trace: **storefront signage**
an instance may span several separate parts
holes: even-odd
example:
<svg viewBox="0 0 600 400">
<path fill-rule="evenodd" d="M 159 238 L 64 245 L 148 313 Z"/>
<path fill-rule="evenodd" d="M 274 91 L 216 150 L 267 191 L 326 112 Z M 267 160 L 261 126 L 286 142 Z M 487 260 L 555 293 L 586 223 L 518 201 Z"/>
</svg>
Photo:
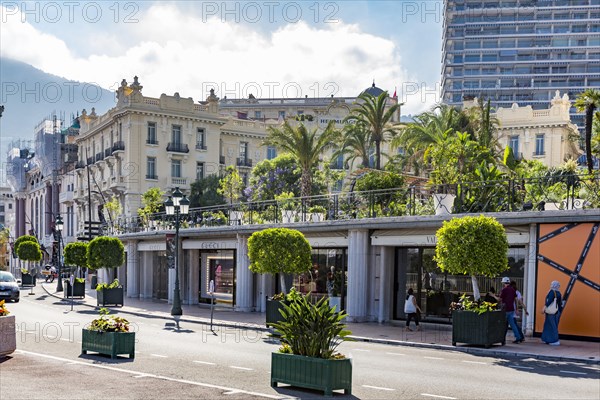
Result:
<svg viewBox="0 0 600 400">
<path fill-rule="evenodd" d="M 233 249 L 237 248 L 237 241 L 233 240 L 214 241 L 198 240 L 183 240 L 183 249 L 189 249 L 212 250 L 229 249 Z"/>
<path fill-rule="evenodd" d="M 436 234 L 430 235 L 390 235 L 382 236 L 372 235 L 372 245 L 387 246 L 435 246 L 437 242 Z M 507 236 L 508 243 L 511 245 L 524 245 L 529 243 L 529 233 L 508 233 Z"/>
<path fill-rule="evenodd" d="M 159 242 L 142 242 L 138 244 L 138 251 L 166 251 L 166 243 L 163 241 Z"/>
</svg>

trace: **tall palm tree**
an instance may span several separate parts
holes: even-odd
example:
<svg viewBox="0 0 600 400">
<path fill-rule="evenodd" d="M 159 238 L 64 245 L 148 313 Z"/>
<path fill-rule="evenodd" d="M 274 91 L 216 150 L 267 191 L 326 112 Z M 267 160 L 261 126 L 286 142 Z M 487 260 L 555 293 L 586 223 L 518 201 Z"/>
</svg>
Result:
<svg viewBox="0 0 600 400">
<path fill-rule="evenodd" d="M 319 133 L 317 127 L 310 132 L 302 122 L 295 126 L 291 126 L 286 120 L 281 127 L 268 127 L 268 136 L 265 141 L 265 145 L 271 145 L 293 156 L 301 170 L 301 197 L 311 196 L 312 176 L 312 170 L 319 165 L 320 157 L 324 151 L 339 142 L 339 133 L 334 127 L 334 121 L 331 121 L 323 131 Z"/>
<path fill-rule="evenodd" d="M 387 105 L 388 92 L 384 92 L 376 97 L 368 93 L 362 93 L 358 98 L 359 102 L 358 107 L 352 110 L 349 116 L 344 119 L 345 122 L 355 121 L 365 126 L 369 130 L 371 143 L 375 144 L 375 169 L 381 169 L 381 145 L 391 137 L 395 136 L 399 129 L 398 125 L 392 124 L 392 119 L 400 105 L 396 104 L 389 107 Z"/>
<path fill-rule="evenodd" d="M 343 142 L 341 148 L 334 153 L 333 157 L 337 157 L 339 155 L 347 156 L 344 161 L 346 163 L 351 163 L 358 159 L 362 160 L 358 168 L 370 168 L 371 140 L 371 134 L 367 127 L 361 122 L 356 122 L 354 123 L 345 125 L 343 132 Z"/>
<path fill-rule="evenodd" d="M 478 105 L 471 108 L 466 112 L 469 122 L 470 131 L 472 138 L 485 148 L 490 150 L 495 157 L 499 157 L 500 153 L 500 146 L 497 139 L 497 129 L 499 125 L 499 120 L 492 115 L 490 101 L 488 100 L 486 104 L 480 99 Z"/>
<path fill-rule="evenodd" d="M 579 94 L 574 104 L 578 111 L 585 111 L 585 139 L 586 159 L 589 173 L 592 173 L 593 169 L 592 148 L 592 130 L 594 114 L 596 109 L 600 108 L 600 91 L 596 89 L 589 89 Z"/>
</svg>

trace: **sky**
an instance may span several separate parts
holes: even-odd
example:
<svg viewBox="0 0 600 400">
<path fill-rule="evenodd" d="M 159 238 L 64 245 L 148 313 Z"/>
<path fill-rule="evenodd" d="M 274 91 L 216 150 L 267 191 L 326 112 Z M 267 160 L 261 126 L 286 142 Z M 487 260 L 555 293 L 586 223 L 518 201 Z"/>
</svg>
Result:
<svg viewBox="0 0 600 400">
<path fill-rule="evenodd" d="M 374 81 L 377 86 L 392 93 L 396 91 L 404 105 L 402 114 L 414 114 L 430 108 L 439 98 L 443 1 L 439 0 L 404 1 L 308 1 L 127 1 L 1 2 L 0 55 L 27 63 L 43 71 L 72 80 L 94 83 L 114 91 L 124 78 L 131 83 L 136 74 L 144 88 L 143 95 L 156 97 L 177 92 L 183 97 L 192 97 L 196 101 L 205 100 L 211 87 L 219 97 L 240 98 L 252 94 L 256 97 L 303 97 L 356 96 Z"/>
</svg>

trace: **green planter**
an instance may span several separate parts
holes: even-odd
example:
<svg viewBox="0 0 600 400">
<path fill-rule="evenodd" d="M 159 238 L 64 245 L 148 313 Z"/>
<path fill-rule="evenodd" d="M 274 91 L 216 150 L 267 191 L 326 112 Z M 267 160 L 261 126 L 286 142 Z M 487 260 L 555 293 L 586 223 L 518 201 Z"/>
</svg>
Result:
<svg viewBox="0 0 600 400">
<path fill-rule="evenodd" d="M 487 348 L 496 343 L 500 343 L 505 346 L 507 324 L 505 311 L 495 311 L 478 314 L 472 311 L 453 311 L 452 316 L 452 343 L 455 347 L 457 343 L 464 343 L 472 345 L 479 345 Z"/>
<path fill-rule="evenodd" d="M 64 293 L 65 297 L 75 297 L 84 298 L 85 296 L 85 283 L 83 282 L 75 282 L 72 288 L 70 282 L 71 281 L 65 280 L 64 283 Z"/>
<path fill-rule="evenodd" d="M 82 329 L 82 354 L 87 354 L 88 351 L 96 352 L 100 354 L 109 355 L 114 359 L 120 354 L 128 354 L 132 360 L 135 356 L 135 332 L 105 332 L 93 331 L 86 329 Z"/>
<path fill-rule="evenodd" d="M 97 305 L 100 306 L 112 305 L 119 306 L 123 306 L 124 302 L 123 301 L 124 296 L 123 293 L 123 287 L 119 287 L 115 288 L 109 289 L 104 289 L 97 292 Z"/>
<path fill-rule="evenodd" d="M 282 317 L 280 311 L 278 310 L 283 309 L 283 301 L 277 300 L 273 300 L 267 299 L 266 306 L 266 326 L 268 327 L 275 323 L 280 321 Z"/>
<path fill-rule="evenodd" d="M 351 394 L 352 384 L 352 364 L 350 359 L 325 359 L 301 356 L 274 352 L 272 353 L 271 374 L 271 386 L 276 388 L 278 383 L 291 384 L 289 385 L 318 390 L 323 390 L 326 396 L 332 396 L 334 390 L 344 390 L 344 394 Z"/>
<path fill-rule="evenodd" d="M 21 286 L 36 286 L 36 278 L 34 275 L 28 274 L 22 274 L 21 279 Z"/>
</svg>

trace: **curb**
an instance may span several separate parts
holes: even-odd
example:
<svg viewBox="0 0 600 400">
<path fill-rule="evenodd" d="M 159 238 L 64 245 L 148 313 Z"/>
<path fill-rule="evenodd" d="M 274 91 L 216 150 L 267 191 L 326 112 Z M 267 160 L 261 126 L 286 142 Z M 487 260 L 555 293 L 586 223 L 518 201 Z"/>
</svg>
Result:
<svg viewBox="0 0 600 400">
<path fill-rule="evenodd" d="M 388 339 L 381 339 L 351 335 L 347 336 L 354 341 L 381 344 L 395 346 L 413 347 L 449 351 L 455 351 L 483 356 L 530 358 L 546 361 L 574 362 L 595 365 L 600 365 L 600 360 L 584 359 L 572 357 L 543 355 L 532 353 L 486 349 L 470 347 L 462 347 L 447 345 L 405 341 Z M 238 328 L 250 329 L 265 332 L 271 332 L 271 330 L 265 326 L 249 323 L 237 323 L 221 320 L 214 320 L 212 325 L 230 328 Z M 172 316 L 149 314 L 128 310 L 119 309 L 121 313 L 156 319 L 172 320 Z M 179 322 L 192 323 L 206 325 L 210 325 L 210 320 L 203 318 L 199 318 L 191 319 L 183 317 Z M 44 285 L 40 285 L 48 295 L 67 301 L 65 298 L 49 292 Z M 74 303 L 93 308 L 98 307 L 84 302 L 75 300 Z"/>
</svg>

